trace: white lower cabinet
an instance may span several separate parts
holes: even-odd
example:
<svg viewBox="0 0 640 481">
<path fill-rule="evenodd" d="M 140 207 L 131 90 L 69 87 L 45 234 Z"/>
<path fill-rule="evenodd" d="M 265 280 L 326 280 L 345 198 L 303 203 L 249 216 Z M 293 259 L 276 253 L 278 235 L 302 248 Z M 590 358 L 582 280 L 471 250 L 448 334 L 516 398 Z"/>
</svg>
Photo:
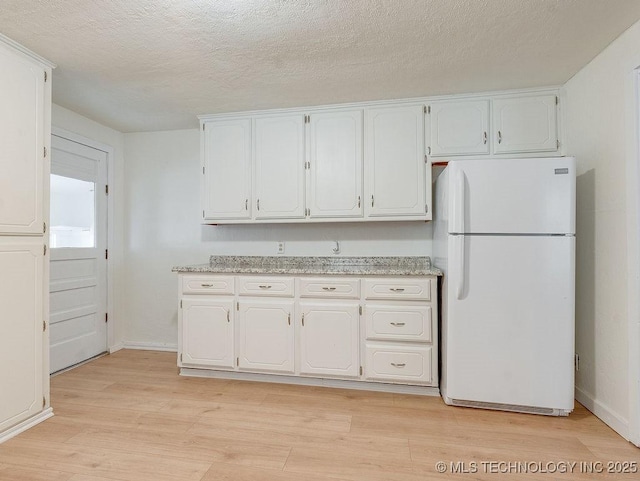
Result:
<svg viewBox="0 0 640 481">
<path fill-rule="evenodd" d="M 212 299 L 205 297 L 200 298 L 183 298 L 181 302 L 181 365 L 233 368 L 235 359 L 234 352 L 234 337 L 233 300 Z"/>
<path fill-rule="evenodd" d="M 294 304 L 293 300 L 243 300 L 239 302 L 238 321 L 238 367 L 243 370 L 260 371 L 270 371 L 290 373 L 294 373 L 294 329 L 293 322 Z"/>
<path fill-rule="evenodd" d="M 179 318 L 179 367 L 193 368 L 371 382 L 438 387 L 437 280 L 435 276 L 307 276 L 185 273 L 180 275 L 181 296 Z"/>
<path fill-rule="evenodd" d="M 319 301 L 317 302 L 300 302 L 301 319 L 300 338 L 300 374 L 339 377 L 359 377 L 359 304 L 355 302 L 343 302 Z"/>
</svg>

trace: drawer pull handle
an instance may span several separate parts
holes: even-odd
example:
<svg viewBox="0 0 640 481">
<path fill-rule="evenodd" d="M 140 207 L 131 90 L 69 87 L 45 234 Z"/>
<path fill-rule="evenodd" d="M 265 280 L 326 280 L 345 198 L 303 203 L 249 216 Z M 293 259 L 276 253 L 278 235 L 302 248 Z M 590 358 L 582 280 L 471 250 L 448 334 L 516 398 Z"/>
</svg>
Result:
<svg viewBox="0 0 640 481">
<path fill-rule="evenodd" d="M 213 284 L 201 284 L 201 287 L 205 288 L 209 288 L 213 287 Z"/>
<path fill-rule="evenodd" d="M 272 286 L 270 285 L 259 285 L 259 288 L 262 289 L 271 289 Z"/>
<path fill-rule="evenodd" d="M 391 288 L 389 289 L 393 292 L 402 292 L 406 289 L 402 288 Z"/>
<path fill-rule="evenodd" d="M 321 288 L 325 291 L 335 291 L 336 289 L 336 287 L 323 287 Z"/>
<path fill-rule="evenodd" d="M 406 363 L 395 363 L 393 362 L 390 364 L 394 367 L 399 368 L 404 368 L 406 365 Z"/>
<path fill-rule="evenodd" d="M 405 322 L 392 322 L 390 323 L 392 326 L 399 327 L 405 326 Z"/>
</svg>

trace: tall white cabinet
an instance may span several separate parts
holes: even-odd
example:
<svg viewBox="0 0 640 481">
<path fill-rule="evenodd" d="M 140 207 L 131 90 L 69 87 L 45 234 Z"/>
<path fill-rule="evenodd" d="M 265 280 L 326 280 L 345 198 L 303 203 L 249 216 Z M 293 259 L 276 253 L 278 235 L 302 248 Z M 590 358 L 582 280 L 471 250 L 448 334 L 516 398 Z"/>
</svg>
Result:
<svg viewBox="0 0 640 481">
<path fill-rule="evenodd" d="M 48 192 L 50 136 L 51 69 L 53 65 L 0 34 L 0 164 L 0 393 L 0 443 L 52 414 L 49 405 L 48 358 L 48 270 L 46 228 L 48 217 Z"/>
</svg>

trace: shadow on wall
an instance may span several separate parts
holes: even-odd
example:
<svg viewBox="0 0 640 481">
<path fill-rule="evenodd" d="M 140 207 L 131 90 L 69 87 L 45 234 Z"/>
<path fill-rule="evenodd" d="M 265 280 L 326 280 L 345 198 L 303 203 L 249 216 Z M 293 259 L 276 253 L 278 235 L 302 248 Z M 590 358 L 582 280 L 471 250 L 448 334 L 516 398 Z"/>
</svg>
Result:
<svg viewBox="0 0 640 481">
<path fill-rule="evenodd" d="M 596 314 L 595 271 L 596 267 L 595 246 L 595 168 L 577 177 L 576 196 L 577 211 L 576 224 L 576 351 L 580 356 L 581 370 L 576 373 L 576 386 L 590 393 L 595 392 L 595 338 L 596 334 L 595 321 Z"/>
<path fill-rule="evenodd" d="M 261 224 L 201 226 L 201 241 L 211 245 L 211 254 L 228 255 L 277 255 L 277 241 L 285 241 L 285 255 L 302 255 L 331 256 L 335 240 L 341 243 L 341 255 L 346 256 L 396 255 L 400 256 L 431 255 L 432 226 L 430 222 L 416 221 L 412 222 L 383 222 L 296 224 Z"/>
</svg>

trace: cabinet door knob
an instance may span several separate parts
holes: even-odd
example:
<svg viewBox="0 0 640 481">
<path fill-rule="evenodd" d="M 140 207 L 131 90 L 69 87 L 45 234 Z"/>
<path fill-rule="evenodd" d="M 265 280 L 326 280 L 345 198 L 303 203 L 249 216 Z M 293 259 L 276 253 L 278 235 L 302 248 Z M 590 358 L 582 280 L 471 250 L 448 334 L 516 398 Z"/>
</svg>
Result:
<svg viewBox="0 0 640 481">
<path fill-rule="evenodd" d="M 406 366 L 406 363 L 397 363 L 391 362 L 391 365 L 394 367 L 398 368 L 402 368 Z"/>
<path fill-rule="evenodd" d="M 390 323 L 392 326 L 399 327 L 405 326 L 405 322 L 392 322 Z"/>
<path fill-rule="evenodd" d="M 245 210 L 248 210 L 248 199 L 245 199 Z"/>
<path fill-rule="evenodd" d="M 374 207 L 374 196 L 372 193 L 371 198 L 371 207 Z"/>
<path fill-rule="evenodd" d="M 257 200 L 257 209 L 259 212 L 260 208 L 260 203 L 258 198 Z"/>
<path fill-rule="evenodd" d="M 483 133 L 483 144 L 487 145 L 487 133 L 485 130 Z"/>
<path fill-rule="evenodd" d="M 361 206 L 361 196 L 359 195 L 357 199 L 357 205 L 359 209 Z"/>
<path fill-rule="evenodd" d="M 498 143 L 501 144 L 502 138 L 502 136 L 501 131 L 498 131 Z"/>
</svg>

